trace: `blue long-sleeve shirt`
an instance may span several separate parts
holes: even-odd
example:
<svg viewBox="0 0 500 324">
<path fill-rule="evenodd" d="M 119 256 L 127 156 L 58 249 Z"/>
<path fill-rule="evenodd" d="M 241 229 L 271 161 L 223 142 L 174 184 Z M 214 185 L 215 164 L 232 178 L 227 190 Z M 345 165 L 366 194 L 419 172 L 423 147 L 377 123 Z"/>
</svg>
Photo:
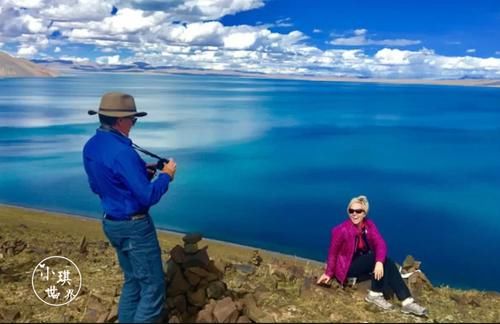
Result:
<svg viewBox="0 0 500 324">
<path fill-rule="evenodd" d="M 154 182 L 150 182 L 147 176 L 146 164 L 132 147 L 132 142 L 129 138 L 118 133 L 104 128 L 98 128 L 95 135 L 85 144 L 83 151 L 84 168 L 87 174 L 90 187 L 100 198 L 104 213 L 118 218 L 127 219 L 132 215 L 138 213 L 146 213 L 152 205 L 156 204 L 167 190 L 171 179 L 169 175 L 161 172 Z"/>
</svg>

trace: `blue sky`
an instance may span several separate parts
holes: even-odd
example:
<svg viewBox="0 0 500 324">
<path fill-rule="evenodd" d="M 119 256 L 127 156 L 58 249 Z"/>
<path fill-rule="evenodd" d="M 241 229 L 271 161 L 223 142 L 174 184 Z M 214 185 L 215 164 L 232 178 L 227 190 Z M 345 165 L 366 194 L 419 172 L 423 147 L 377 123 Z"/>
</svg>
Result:
<svg viewBox="0 0 500 324">
<path fill-rule="evenodd" d="M 443 0 L 396 1 L 380 0 L 376 1 L 362 0 L 339 1 L 331 0 L 273 0 L 265 2 L 267 6 L 225 17 L 220 20 L 226 25 L 253 24 L 257 22 L 270 23 L 285 19 L 290 26 L 271 28 L 281 32 L 297 29 L 308 33 L 311 37 L 310 42 L 324 49 L 331 47 L 326 44 L 333 34 L 347 34 L 356 29 L 366 29 L 374 39 L 392 39 L 396 38 L 416 40 L 421 40 L 420 44 L 406 47 L 410 49 L 418 49 L 423 46 L 434 49 L 439 53 L 445 55 L 464 55 L 468 49 L 476 49 L 475 56 L 486 57 L 500 57 L 500 34 L 500 1 L 496 0 L 483 1 Z M 366 46 L 367 49 L 376 50 L 381 46 Z M 321 33 L 314 33 L 313 29 L 320 29 Z"/>
<path fill-rule="evenodd" d="M 474 77 L 500 78 L 500 1 L 489 0 L 465 1 L 398 1 L 273 0 L 0 0 L 0 49 L 16 56 L 31 58 L 59 59 L 104 64 L 127 64 L 140 61 L 156 65 L 200 69 L 227 70 L 279 74 L 310 74 L 324 76 L 341 76 L 407 78 L 451 78 Z"/>
</svg>

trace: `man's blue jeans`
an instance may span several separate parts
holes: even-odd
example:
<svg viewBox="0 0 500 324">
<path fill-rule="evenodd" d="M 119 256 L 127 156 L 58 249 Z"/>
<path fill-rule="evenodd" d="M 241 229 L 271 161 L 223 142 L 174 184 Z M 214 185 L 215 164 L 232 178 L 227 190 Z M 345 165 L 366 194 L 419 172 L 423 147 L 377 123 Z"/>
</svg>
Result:
<svg viewBox="0 0 500 324">
<path fill-rule="evenodd" d="M 118 310 L 118 318 L 120 323 L 147 322 L 154 322 L 158 321 L 164 307 L 165 289 L 164 275 L 161 258 L 161 252 L 152 218 L 148 217 L 139 220 L 119 221 L 103 220 L 103 229 L 108 239 L 116 250 L 120 266 L 124 274 L 124 282 L 120 298 Z"/>
</svg>

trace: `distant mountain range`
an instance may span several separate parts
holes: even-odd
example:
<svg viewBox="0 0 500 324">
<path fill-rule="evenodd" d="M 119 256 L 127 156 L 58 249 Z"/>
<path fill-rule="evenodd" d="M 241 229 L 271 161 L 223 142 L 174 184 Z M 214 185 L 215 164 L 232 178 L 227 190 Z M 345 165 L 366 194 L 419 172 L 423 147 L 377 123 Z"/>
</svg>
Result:
<svg viewBox="0 0 500 324">
<path fill-rule="evenodd" d="M 0 78 L 3 77 L 48 77 L 57 76 L 58 72 L 41 66 L 34 63 L 25 59 L 19 58 L 15 58 L 3 52 L 0 52 Z"/>
</svg>

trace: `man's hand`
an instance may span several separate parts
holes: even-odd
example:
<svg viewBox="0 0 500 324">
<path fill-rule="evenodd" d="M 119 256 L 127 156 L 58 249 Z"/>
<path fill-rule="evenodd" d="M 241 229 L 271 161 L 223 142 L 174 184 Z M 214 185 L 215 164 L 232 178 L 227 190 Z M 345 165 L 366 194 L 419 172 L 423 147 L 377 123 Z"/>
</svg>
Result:
<svg viewBox="0 0 500 324">
<path fill-rule="evenodd" d="M 376 280 L 380 280 L 384 275 L 384 272 L 383 263 L 379 261 L 378 260 L 375 264 L 374 271 L 373 270 L 374 276 L 374 277 Z"/>
<path fill-rule="evenodd" d="M 171 158 L 169 158 L 169 162 L 165 164 L 164 165 L 163 170 L 162 168 L 161 172 L 166 173 L 171 177 L 171 181 L 173 181 L 176 170 L 176 165 L 175 161 Z"/>
</svg>

